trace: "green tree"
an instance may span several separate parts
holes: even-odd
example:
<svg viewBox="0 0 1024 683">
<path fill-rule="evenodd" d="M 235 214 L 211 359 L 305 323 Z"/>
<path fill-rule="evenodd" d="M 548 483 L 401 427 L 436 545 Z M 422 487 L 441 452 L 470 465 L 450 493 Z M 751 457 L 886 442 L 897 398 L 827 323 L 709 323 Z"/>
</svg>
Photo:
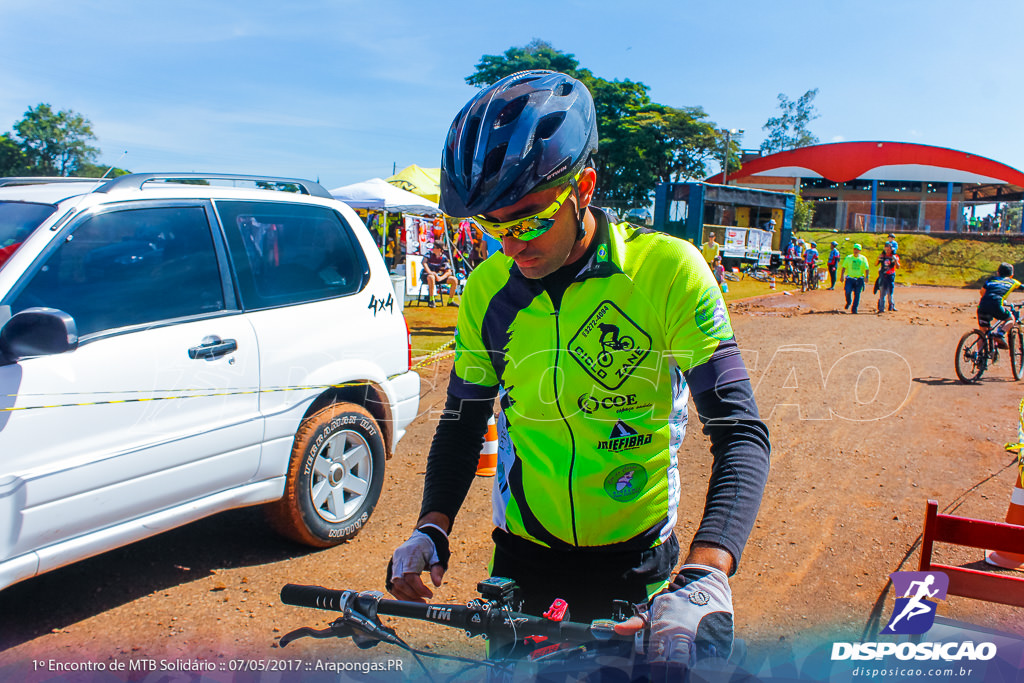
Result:
<svg viewBox="0 0 1024 683">
<path fill-rule="evenodd" d="M 803 199 L 798 193 L 795 199 L 795 203 L 793 219 L 793 231 L 806 231 L 811 229 L 815 208 L 814 203 Z"/>
<path fill-rule="evenodd" d="M 116 167 L 104 166 L 91 163 L 83 163 L 77 170 L 76 175 L 81 177 L 92 178 L 114 178 L 131 173 L 131 171 Z"/>
<path fill-rule="evenodd" d="M 476 71 L 465 79 L 468 84 L 479 87 L 485 87 L 508 75 L 526 70 L 545 69 L 563 72 L 577 77 L 579 64 L 574 55 L 558 51 L 546 42 L 535 38 L 525 47 L 511 47 L 501 55 L 484 55 L 475 67 Z"/>
<path fill-rule="evenodd" d="M 25 156 L 17 142 L 13 138 L 10 133 L 5 133 L 0 136 L 0 177 L 15 176 L 21 176 L 26 174 L 27 168 L 27 164 Z"/>
<path fill-rule="evenodd" d="M 599 136 L 599 149 L 592 160 L 599 176 L 595 193 L 595 204 L 619 208 L 635 208 L 649 206 L 651 193 L 658 180 L 698 177 L 706 175 L 706 164 L 721 147 L 714 125 L 700 107 L 674 108 L 652 102 L 646 84 L 630 80 L 609 80 L 595 76 L 591 71 L 580 66 L 574 55 L 559 51 L 546 42 L 536 39 L 526 46 L 509 48 L 503 55 L 484 55 L 476 66 L 476 71 L 465 79 L 468 84 L 485 87 L 510 74 L 529 69 L 549 69 L 564 72 L 582 81 L 594 96 Z"/>
<path fill-rule="evenodd" d="M 14 125 L 19 145 L 26 158 L 29 175 L 48 175 L 69 176 L 75 174 L 83 165 L 94 163 L 99 150 L 87 143 L 96 139 L 90 121 L 83 116 L 71 110 L 54 111 L 49 104 L 42 103 L 33 108 L 29 108 L 22 119 Z"/>
<path fill-rule="evenodd" d="M 817 87 L 806 92 L 797 101 L 792 101 L 783 93 L 778 94 L 780 114 L 769 119 L 763 128 L 769 134 L 759 149 L 764 155 L 811 145 L 818 143 L 818 138 L 806 128 L 811 121 L 820 117 L 814 106 L 813 101 L 819 91 Z"/>
</svg>

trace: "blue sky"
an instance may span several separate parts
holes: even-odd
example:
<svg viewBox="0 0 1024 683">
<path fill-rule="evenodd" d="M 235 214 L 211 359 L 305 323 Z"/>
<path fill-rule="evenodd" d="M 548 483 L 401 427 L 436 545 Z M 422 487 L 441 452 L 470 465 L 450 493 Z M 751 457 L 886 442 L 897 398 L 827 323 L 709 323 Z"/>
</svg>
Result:
<svg viewBox="0 0 1024 683">
<path fill-rule="evenodd" d="M 943 0 L 830 0 L 606 1 L 416 2 L 405 0 L 182 1 L 98 0 L 0 0 L 0 132 L 9 131 L 30 107 L 42 102 L 81 113 L 92 121 L 102 162 L 138 171 L 215 171 L 318 178 L 329 188 L 390 173 L 412 163 L 437 167 L 447 125 L 475 90 L 463 81 L 483 54 L 498 54 L 538 37 L 575 56 L 598 76 L 643 81 L 655 101 L 674 106 L 702 106 L 719 126 L 744 129 L 743 147 L 757 147 L 764 137 L 763 123 L 776 113 L 778 92 L 795 99 L 810 87 L 821 89 L 815 103 L 820 116 L 810 128 L 822 140 L 892 140 L 944 146 L 976 153 L 1024 170 L 1024 91 L 1018 74 L 1024 61 L 1024 3 L 1014 0 L 965 4 Z"/>
</svg>

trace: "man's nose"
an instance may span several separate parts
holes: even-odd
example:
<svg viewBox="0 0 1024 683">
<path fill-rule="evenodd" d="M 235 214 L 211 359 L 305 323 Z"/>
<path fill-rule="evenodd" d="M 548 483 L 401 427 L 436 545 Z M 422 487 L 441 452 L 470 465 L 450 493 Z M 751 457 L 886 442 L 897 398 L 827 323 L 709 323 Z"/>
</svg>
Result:
<svg viewBox="0 0 1024 683">
<path fill-rule="evenodd" d="M 525 242 L 514 237 L 506 236 L 501 239 L 503 252 L 509 257 L 514 258 L 517 254 L 522 252 L 526 245 Z"/>
</svg>

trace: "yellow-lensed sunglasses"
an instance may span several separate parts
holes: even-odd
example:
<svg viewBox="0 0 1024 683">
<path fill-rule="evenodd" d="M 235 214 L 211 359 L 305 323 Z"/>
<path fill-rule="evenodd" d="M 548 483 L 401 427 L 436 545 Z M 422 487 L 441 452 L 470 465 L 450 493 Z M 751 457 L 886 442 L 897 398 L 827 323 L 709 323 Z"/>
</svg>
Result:
<svg viewBox="0 0 1024 683">
<path fill-rule="evenodd" d="M 496 222 L 479 215 L 472 218 L 494 239 L 501 240 L 505 237 L 512 237 L 522 241 L 529 241 L 540 236 L 549 230 L 555 223 L 554 217 L 576 186 L 576 179 L 573 178 L 570 183 L 558 196 L 552 204 L 537 214 L 504 222 Z"/>
</svg>

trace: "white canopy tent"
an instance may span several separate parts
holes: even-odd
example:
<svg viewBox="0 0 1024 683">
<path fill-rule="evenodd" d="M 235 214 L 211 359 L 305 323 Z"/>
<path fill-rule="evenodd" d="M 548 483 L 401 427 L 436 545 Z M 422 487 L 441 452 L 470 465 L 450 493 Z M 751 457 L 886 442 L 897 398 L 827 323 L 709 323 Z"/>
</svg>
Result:
<svg viewBox="0 0 1024 683">
<path fill-rule="evenodd" d="M 441 213 L 436 203 L 397 187 L 380 178 L 373 178 L 362 182 L 335 188 L 329 192 L 334 198 L 344 202 L 354 209 L 365 209 L 397 213 L 409 213 L 423 215 L 435 215 Z"/>
</svg>

